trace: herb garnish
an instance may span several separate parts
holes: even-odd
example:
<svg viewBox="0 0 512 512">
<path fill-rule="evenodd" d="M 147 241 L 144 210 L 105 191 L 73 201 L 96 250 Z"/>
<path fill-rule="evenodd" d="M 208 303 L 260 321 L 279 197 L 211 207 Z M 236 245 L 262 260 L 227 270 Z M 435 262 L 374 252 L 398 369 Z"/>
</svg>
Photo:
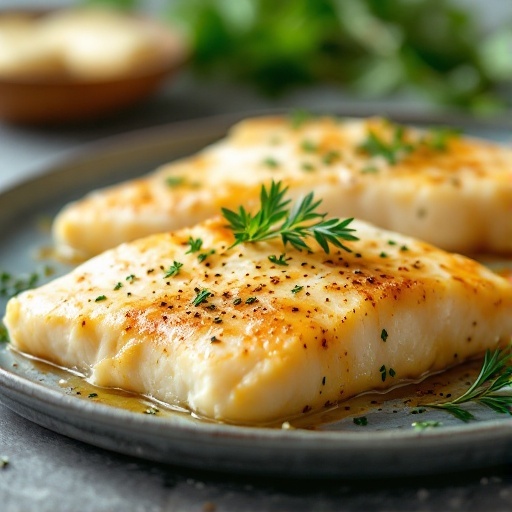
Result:
<svg viewBox="0 0 512 512">
<path fill-rule="evenodd" d="M 190 239 L 186 242 L 190 247 L 188 251 L 184 254 L 188 254 L 200 251 L 202 246 L 203 241 L 199 238 L 195 239 L 191 237 L 188 238 Z"/>
<path fill-rule="evenodd" d="M 381 334 L 381 338 L 383 342 L 386 342 L 388 337 L 388 333 L 387 333 L 386 329 L 382 329 Z"/>
<path fill-rule="evenodd" d="M 174 188 L 183 185 L 186 181 L 185 177 L 180 176 L 170 176 L 165 179 L 166 184 L 170 187 Z"/>
<path fill-rule="evenodd" d="M 403 157 L 412 151 L 413 147 L 410 143 L 406 142 L 404 137 L 405 131 L 403 126 L 394 126 L 394 132 L 390 142 L 388 142 L 379 137 L 374 131 L 370 130 L 368 132 L 367 137 L 364 142 L 360 144 L 359 149 L 371 156 L 380 156 L 387 160 L 389 164 L 396 164 Z"/>
<path fill-rule="evenodd" d="M 197 293 L 196 297 L 193 299 L 192 304 L 197 307 L 199 305 L 207 300 L 207 298 L 213 295 L 208 289 L 203 289 L 198 292 Z"/>
<path fill-rule="evenodd" d="M 95 302 L 98 302 L 106 300 L 108 298 L 104 295 L 101 295 L 95 298 Z"/>
<path fill-rule="evenodd" d="M 292 200 L 284 199 L 288 187 L 283 188 L 281 182 L 272 182 L 268 189 L 262 184 L 260 195 L 261 209 L 254 215 L 246 211 L 244 207 L 240 206 L 237 212 L 222 207 L 223 215 L 229 223 L 228 227 L 234 232 L 235 240 L 231 247 L 246 242 L 256 242 L 281 237 L 284 245 L 290 243 L 295 249 L 312 251 L 304 240 L 312 235 L 326 253 L 330 252 L 329 244 L 350 252 L 349 248 L 344 245 L 340 240 L 354 241 L 359 239 L 350 233 L 355 231 L 347 226 L 354 220 L 350 218 L 344 220 L 336 218 L 324 220 L 326 214 L 315 212 L 322 200 L 314 201 L 313 193 L 309 193 L 290 210 L 288 206 Z"/>
<path fill-rule="evenodd" d="M 9 342 L 9 338 L 7 329 L 3 323 L 4 322 L 0 322 L 0 343 L 7 343 Z"/>
<path fill-rule="evenodd" d="M 215 253 L 215 249 L 211 249 L 211 250 L 205 253 L 202 253 L 198 255 L 198 259 L 199 263 L 201 263 L 209 256 Z"/>
<path fill-rule="evenodd" d="M 268 256 L 268 259 L 273 263 L 282 266 L 288 266 L 288 264 L 285 259 L 285 255 L 284 253 L 280 255 L 278 259 L 276 255 L 272 255 Z"/>
<path fill-rule="evenodd" d="M 274 169 L 279 167 L 280 165 L 278 161 L 274 158 L 272 157 L 268 157 L 263 160 L 262 164 L 270 168 Z"/>
<path fill-rule="evenodd" d="M 181 263 L 177 261 L 173 261 L 173 264 L 169 266 L 163 278 L 167 278 L 172 277 L 176 275 L 180 272 L 181 267 L 183 267 L 183 263 Z"/>
<path fill-rule="evenodd" d="M 444 410 L 462 421 L 467 422 L 475 418 L 472 414 L 460 405 L 469 402 L 475 402 L 485 406 L 499 413 L 512 415 L 512 394 L 501 394 L 497 392 L 506 387 L 510 386 L 512 378 L 512 350 L 509 346 L 506 350 L 498 349 L 493 352 L 489 350 L 486 351 L 481 370 L 476 380 L 466 392 L 457 398 L 448 402 L 437 404 L 421 404 L 427 407 Z"/>
<path fill-rule="evenodd" d="M 304 287 L 304 286 L 299 285 L 295 285 L 293 289 L 290 291 L 294 294 L 296 294 L 301 291 Z"/>
<path fill-rule="evenodd" d="M 353 422 L 355 425 L 362 426 L 367 426 L 368 422 L 368 421 L 367 417 L 363 416 L 361 417 L 357 417 L 353 418 Z"/>
<path fill-rule="evenodd" d="M 0 296 L 7 297 L 12 297 L 22 292 L 35 287 L 39 283 L 40 276 L 38 272 L 33 272 L 27 276 L 16 277 L 7 272 L 0 272 Z"/>
</svg>

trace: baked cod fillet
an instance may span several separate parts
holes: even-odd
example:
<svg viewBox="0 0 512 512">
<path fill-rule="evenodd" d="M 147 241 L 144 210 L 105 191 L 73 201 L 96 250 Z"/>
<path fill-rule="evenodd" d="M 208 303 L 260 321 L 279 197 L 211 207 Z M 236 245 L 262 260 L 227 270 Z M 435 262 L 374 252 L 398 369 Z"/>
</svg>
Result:
<svg viewBox="0 0 512 512">
<path fill-rule="evenodd" d="M 288 418 L 325 407 L 365 391 L 383 389 L 447 368 L 508 341 L 512 332 L 512 285 L 474 261 L 459 255 L 447 253 L 422 242 L 360 222 L 352 222 L 360 241 L 347 243 L 354 252 L 331 251 L 328 255 L 311 242 L 312 253 L 289 249 L 285 257 L 281 240 L 231 246 L 235 238 L 222 219 L 213 219 L 190 229 L 154 235 L 125 244 L 89 260 L 65 276 L 39 288 L 23 293 L 9 301 L 4 321 L 14 349 L 83 373 L 92 384 L 137 392 L 171 404 L 181 404 L 200 416 L 230 422 L 257 424 Z M 194 251 L 193 241 L 201 238 L 202 249 Z"/>
<path fill-rule="evenodd" d="M 377 225 L 419 238 L 447 250 L 469 254 L 477 252 L 512 253 L 512 149 L 480 140 L 467 138 L 441 131 L 423 132 L 397 125 L 383 119 L 347 120 L 328 117 L 308 119 L 297 126 L 287 117 L 264 117 L 247 120 L 236 125 L 223 140 L 190 157 L 165 166 L 147 176 L 94 192 L 64 208 L 55 219 L 53 230 L 55 242 L 61 253 L 82 257 L 89 257 L 121 243 L 151 234 L 189 226 L 218 214 L 221 206 L 231 208 L 243 203 L 250 208 L 258 196 L 261 185 L 277 179 L 290 187 L 291 194 L 298 198 L 313 189 L 332 216 L 361 218 Z"/>
</svg>

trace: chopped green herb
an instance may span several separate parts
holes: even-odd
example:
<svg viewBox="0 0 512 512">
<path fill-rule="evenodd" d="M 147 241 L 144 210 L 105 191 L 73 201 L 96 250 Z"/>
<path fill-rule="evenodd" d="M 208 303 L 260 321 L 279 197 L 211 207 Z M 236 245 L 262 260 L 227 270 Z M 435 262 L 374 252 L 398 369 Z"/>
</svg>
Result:
<svg viewBox="0 0 512 512">
<path fill-rule="evenodd" d="M 406 245 L 402 245 L 400 248 L 400 251 L 408 251 L 409 249 Z"/>
<path fill-rule="evenodd" d="M 278 168 L 280 165 L 280 164 L 277 160 L 272 157 L 268 157 L 263 160 L 262 164 L 266 166 L 267 167 L 274 169 Z"/>
<path fill-rule="evenodd" d="M 258 300 L 257 297 L 252 296 L 248 298 L 245 301 L 246 304 L 251 304 L 257 301 Z"/>
<path fill-rule="evenodd" d="M 9 341 L 9 337 L 7 329 L 3 323 L 1 321 L 0 323 L 0 343 L 8 343 Z"/>
<path fill-rule="evenodd" d="M 234 299 L 233 302 L 234 305 L 238 305 L 242 303 L 242 299 L 238 297 Z"/>
<path fill-rule="evenodd" d="M 183 264 L 177 261 L 173 261 L 173 264 L 169 266 L 169 267 L 165 273 L 164 278 L 167 278 L 172 277 L 178 274 L 179 274 L 180 270 L 183 266 Z"/>
<path fill-rule="evenodd" d="M 367 417 L 363 416 L 361 417 L 357 417 L 353 418 L 353 422 L 355 425 L 362 426 L 367 426 L 368 422 L 368 421 Z"/>
<path fill-rule="evenodd" d="M 498 349 L 493 352 L 487 349 L 480 372 L 477 378 L 467 391 L 457 398 L 448 402 L 437 404 L 423 404 L 424 406 L 443 410 L 451 414 L 462 421 L 467 422 L 474 419 L 474 415 L 460 406 L 471 401 L 487 407 L 498 413 L 512 415 L 512 394 L 508 394 L 496 393 L 499 391 L 510 386 L 512 377 L 512 350 L 509 346 L 506 350 Z"/>
<path fill-rule="evenodd" d="M 88 398 L 94 398 L 98 397 L 98 394 L 96 393 L 89 393 L 88 396 Z"/>
<path fill-rule="evenodd" d="M 326 153 L 322 158 L 323 163 L 327 165 L 331 165 L 342 157 L 339 151 L 337 151 L 333 150 Z"/>
<path fill-rule="evenodd" d="M 203 242 L 200 238 L 195 239 L 189 236 L 189 240 L 187 242 L 190 248 L 189 249 L 185 254 L 187 254 L 197 252 L 201 250 Z"/>
<path fill-rule="evenodd" d="M 388 245 L 392 246 L 397 245 L 397 242 L 393 240 L 388 240 Z"/>
<path fill-rule="evenodd" d="M 427 147 L 435 151 L 446 151 L 448 148 L 448 143 L 452 140 L 460 135 L 460 130 L 448 127 L 440 127 L 436 128 L 432 128 L 421 141 Z"/>
<path fill-rule="evenodd" d="M 389 368 L 389 373 L 390 377 L 395 377 L 396 375 L 396 373 L 394 369 L 393 368 Z"/>
<path fill-rule="evenodd" d="M 123 287 L 123 284 L 120 282 L 118 282 L 113 289 L 116 290 L 118 290 Z"/>
<path fill-rule="evenodd" d="M 95 302 L 98 302 L 106 300 L 108 298 L 104 295 L 99 295 L 101 296 L 96 297 Z"/>
<path fill-rule="evenodd" d="M 305 286 L 295 285 L 293 289 L 291 290 L 293 294 L 296 294 L 301 291 L 304 287 Z"/>
<path fill-rule="evenodd" d="M 34 272 L 28 275 L 24 275 L 16 277 L 7 272 L 2 272 L 0 275 L 0 296 L 7 297 L 12 297 L 22 292 L 35 287 L 39 283 L 40 277 L 39 272 Z"/>
<path fill-rule="evenodd" d="M 221 341 L 215 337 L 217 336 L 212 336 L 210 339 L 211 343 L 217 343 Z"/>
<path fill-rule="evenodd" d="M 131 282 L 135 281 L 136 277 L 134 274 L 130 274 L 132 275 L 128 275 L 125 279 L 126 281 Z"/>
<path fill-rule="evenodd" d="M 289 118 L 291 124 L 294 129 L 298 129 L 299 128 L 312 117 L 312 114 L 305 110 L 301 109 L 296 109 L 290 113 Z"/>
<path fill-rule="evenodd" d="M 206 289 L 202 289 L 202 290 L 198 292 L 195 298 L 193 299 L 192 304 L 195 306 L 199 306 L 199 305 L 207 300 L 207 298 L 213 295 L 210 291 Z"/>
<path fill-rule="evenodd" d="M 315 171 L 315 169 L 314 165 L 308 162 L 303 162 L 301 165 L 301 169 L 306 172 L 311 172 Z"/>
<path fill-rule="evenodd" d="M 213 320 L 214 323 L 218 324 L 222 323 L 222 318 L 218 317 L 215 317 Z"/>
<path fill-rule="evenodd" d="M 316 152 L 318 149 L 318 145 L 312 141 L 310 140 L 303 140 L 300 146 L 303 151 L 308 152 Z"/>
<path fill-rule="evenodd" d="M 387 253 L 383 252 L 382 251 L 379 255 L 379 257 L 383 258 L 387 258 L 388 257 Z"/>
<path fill-rule="evenodd" d="M 392 140 L 388 142 L 382 139 L 375 133 L 371 130 L 368 130 L 367 137 L 359 147 L 360 150 L 372 157 L 379 156 L 383 157 L 389 164 L 393 165 L 399 162 L 399 160 L 411 152 L 415 148 L 411 144 L 406 142 L 404 137 L 405 131 L 403 126 L 395 125 Z"/>
<path fill-rule="evenodd" d="M 198 255 L 198 261 L 201 263 L 209 256 L 215 253 L 215 251 L 216 250 L 212 249 L 211 250 L 205 253 L 202 253 Z"/>
<path fill-rule="evenodd" d="M 234 233 L 235 241 L 232 247 L 245 242 L 255 242 L 271 239 L 280 236 L 285 246 L 289 243 L 298 250 L 304 249 L 310 251 L 310 247 L 306 244 L 305 239 L 312 236 L 326 253 L 330 252 L 329 244 L 350 252 L 349 248 L 344 245 L 341 240 L 354 241 L 358 238 L 351 234 L 354 230 L 348 227 L 353 219 L 347 219 L 343 220 L 335 218 L 324 220 L 327 214 L 315 212 L 322 200 L 314 201 L 313 192 L 304 197 L 291 211 L 288 207 L 290 200 L 285 200 L 284 196 L 288 189 L 282 187 L 281 183 L 272 181 L 269 189 L 262 185 L 260 195 L 260 210 L 255 214 L 246 211 L 244 207 L 240 206 L 237 212 L 222 207 L 222 212 Z"/>
<path fill-rule="evenodd" d="M 267 258 L 273 263 L 282 266 L 288 266 L 288 264 L 285 259 L 285 254 L 283 252 L 278 259 L 275 255 L 271 255 Z"/>
<path fill-rule="evenodd" d="M 385 365 L 382 365 L 379 370 L 381 374 L 381 378 L 383 382 L 386 380 L 387 376 L 387 370 Z"/>
<path fill-rule="evenodd" d="M 428 421 L 420 421 L 414 422 L 412 423 L 412 427 L 416 430 L 422 430 L 439 427 L 443 425 L 442 422 L 432 420 Z"/>
<path fill-rule="evenodd" d="M 387 333 L 386 329 L 382 329 L 381 334 L 381 338 L 383 342 L 386 342 L 388 337 L 388 333 Z"/>
<path fill-rule="evenodd" d="M 187 180 L 183 177 L 179 176 L 170 176 L 165 179 L 166 184 L 170 187 L 174 188 L 185 184 Z"/>
</svg>

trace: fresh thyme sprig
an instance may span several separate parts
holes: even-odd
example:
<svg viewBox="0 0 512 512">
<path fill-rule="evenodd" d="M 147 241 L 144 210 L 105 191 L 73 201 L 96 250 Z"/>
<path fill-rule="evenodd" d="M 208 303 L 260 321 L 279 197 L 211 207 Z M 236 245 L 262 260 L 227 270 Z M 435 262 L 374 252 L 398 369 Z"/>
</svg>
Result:
<svg viewBox="0 0 512 512">
<path fill-rule="evenodd" d="M 359 239 L 351 233 L 356 230 L 348 227 L 353 219 L 349 218 L 344 220 L 336 218 L 325 220 L 326 213 L 317 213 L 317 209 L 322 200 L 315 201 L 313 193 L 309 193 L 290 210 L 288 206 L 292 200 L 283 199 L 289 188 L 282 186 L 281 182 L 272 181 L 269 189 L 262 185 L 260 195 L 260 210 L 253 215 L 241 205 L 237 212 L 222 207 L 222 212 L 234 234 L 235 240 L 233 247 L 241 243 L 263 241 L 281 236 L 284 245 L 290 243 L 295 249 L 312 251 L 305 240 L 309 237 L 314 237 L 326 254 L 330 252 L 329 243 L 350 253 L 350 248 L 344 245 L 341 240 L 354 241 Z"/>
<path fill-rule="evenodd" d="M 451 401 L 439 404 L 425 404 L 426 407 L 444 410 L 466 423 L 474 418 L 473 414 L 460 406 L 468 402 L 475 402 L 485 406 L 499 413 L 512 415 L 512 394 L 502 394 L 497 392 L 510 385 L 512 380 L 512 349 L 510 347 L 504 350 L 498 349 L 492 352 L 487 349 L 484 359 L 481 370 L 476 380 L 466 392 L 457 398 Z"/>
</svg>

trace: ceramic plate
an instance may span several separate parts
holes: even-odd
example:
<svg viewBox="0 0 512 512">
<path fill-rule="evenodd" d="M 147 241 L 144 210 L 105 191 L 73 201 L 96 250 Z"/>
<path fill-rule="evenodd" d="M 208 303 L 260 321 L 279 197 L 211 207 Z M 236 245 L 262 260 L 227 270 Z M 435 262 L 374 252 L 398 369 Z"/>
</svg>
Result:
<svg viewBox="0 0 512 512">
<path fill-rule="evenodd" d="M 477 419 L 466 424 L 441 411 L 421 407 L 421 398 L 432 392 L 456 392 L 475 376 L 479 364 L 471 364 L 430 378 L 424 382 L 394 390 L 390 393 L 364 395 L 316 415 L 302 417 L 284 424 L 255 427 L 230 425 L 204 421 L 183 411 L 121 392 L 93 388 L 77 376 L 21 356 L 2 344 L 0 348 L 0 399 L 6 406 L 32 421 L 64 435 L 117 452 L 165 463 L 195 468 L 251 474 L 306 477 L 356 477 L 414 475 L 468 469 L 512 462 L 512 418 L 483 409 L 471 409 Z M 56 276 L 69 269 L 49 259 L 50 236 L 48 228 L 51 218 L 64 204 L 91 189 L 150 171 L 160 164 L 191 153 L 224 135 L 228 127 L 238 119 L 231 117 L 188 122 L 118 137 L 84 149 L 73 157 L 0 194 L 0 270 L 27 279 L 34 270 L 44 281 L 49 265 Z M 464 122 L 464 132 L 504 141 L 510 136 L 509 130 Z M 396 120 L 426 124 L 443 124 L 447 119 L 417 119 L 395 115 Z M 418 429 L 417 423 L 423 421 L 439 422 L 436 428 Z"/>
</svg>

